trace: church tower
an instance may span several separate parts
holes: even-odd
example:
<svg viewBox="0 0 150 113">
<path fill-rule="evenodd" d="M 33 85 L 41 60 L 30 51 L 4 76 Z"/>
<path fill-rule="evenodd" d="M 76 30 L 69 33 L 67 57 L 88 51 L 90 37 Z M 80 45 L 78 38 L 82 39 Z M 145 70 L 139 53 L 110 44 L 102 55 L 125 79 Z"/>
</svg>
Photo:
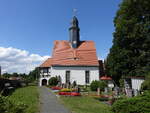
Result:
<svg viewBox="0 0 150 113">
<path fill-rule="evenodd" d="M 47 59 L 47 60 L 40 65 L 40 78 L 39 80 L 40 86 L 44 85 L 48 85 L 48 81 L 52 78 L 50 77 L 59 77 L 61 81 L 61 84 L 65 84 L 72 83 L 75 81 L 76 81 L 77 85 L 90 85 L 94 80 L 98 80 L 100 79 L 99 68 L 100 65 L 96 54 L 96 50 L 95 46 L 94 41 L 86 41 L 88 40 L 81 41 L 80 38 L 80 31 L 79 24 L 78 20 L 76 16 L 73 16 L 72 21 L 71 19 L 71 24 L 69 27 L 69 39 L 67 40 L 55 40 L 53 49 L 52 53 L 52 57 Z"/>
<path fill-rule="evenodd" d="M 78 18 L 77 20 L 76 16 L 74 16 L 71 22 L 71 27 L 69 29 L 70 37 L 69 41 L 72 47 L 73 48 L 77 48 L 80 42 L 80 34 L 79 33 L 80 29 L 78 25 L 79 23 L 78 22 Z"/>
</svg>

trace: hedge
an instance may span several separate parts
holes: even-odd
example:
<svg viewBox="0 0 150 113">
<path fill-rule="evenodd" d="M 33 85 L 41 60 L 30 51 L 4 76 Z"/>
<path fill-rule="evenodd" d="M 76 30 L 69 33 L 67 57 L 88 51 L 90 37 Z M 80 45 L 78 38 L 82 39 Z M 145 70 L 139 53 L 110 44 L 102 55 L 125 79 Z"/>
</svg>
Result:
<svg viewBox="0 0 150 113">
<path fill-rule="evenodd" d="M 130 98 L 128 98 L 116 101 L 112 106 L 112 111 L 116 113 L 150 113 L 150 92 L 146 92 L 142 95 Z"/>
</svg>

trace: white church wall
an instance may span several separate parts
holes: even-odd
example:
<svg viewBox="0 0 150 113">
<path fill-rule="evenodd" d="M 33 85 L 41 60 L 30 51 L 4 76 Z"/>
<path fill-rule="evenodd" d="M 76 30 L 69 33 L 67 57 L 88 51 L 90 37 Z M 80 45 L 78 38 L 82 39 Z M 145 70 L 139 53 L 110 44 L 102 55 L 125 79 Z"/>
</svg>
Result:
<svg viewBox="0 0 150 113">
<path fill-rule="evenodd" d="M 44 68 L 42 69 L 40 69 L 40 75 L 39 82 L 39 86 L 42 86 L 42 80 L 46 79 L 47 80 L 47 84 L 48 86 L 48 82 L 51 77 L 51 68 L 48 68 L 48 73 L 46 72 L 44 72 Z"/>
<path fill-rule="evenodd" d="M 61 78 L 62 83 L 66 82 L 65 81 L 65 72 L 66 74 L 65 70 L 60 70 L 62 69 L 58 68 L 59 69 L 52 67 L 51 73 L 51 77 L 53 77 L 60 76 Z"/>
<path fill-rule="evenodd" d="M 94 80 L 99 80 L 99 68 L 97 67 L 52 67 L 51 74 L 51 76 L 60 76 L 62 79 L 62 83 L 65 83 L 66 82 L 65 78 L 66 80 L 66 71 L 70 71 L 70 81 L 72 84 L 74 80 L 75 82 L 76 80 L 77 84 L 81 85 L 85 85 L 86 84 L 85 81 L 85 71 L 89 71 L 90 73 L 90 83 Z"/>
<path fill-rule="evenodd" d="M 48 86 L 48 82 L 51 77 L 49 76 L 47 77 L 40 77 L 39 80 L 39 86 L 42 86 L 42 80 L 46 79 L 47 80 L 47 84 Z"/>
</svg>

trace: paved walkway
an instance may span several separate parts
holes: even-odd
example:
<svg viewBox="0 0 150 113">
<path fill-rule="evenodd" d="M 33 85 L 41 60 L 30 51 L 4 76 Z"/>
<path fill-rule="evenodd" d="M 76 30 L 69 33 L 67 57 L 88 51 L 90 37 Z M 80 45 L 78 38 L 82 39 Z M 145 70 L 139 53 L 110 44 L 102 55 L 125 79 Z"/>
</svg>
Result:
<svg viewBox="0 0 150 113">
<path fill-rule="evenodd" d="M 57 97 L 53 94 L 49 88 L 45 87 L 39 87 L 40 97 L 40 105 L 41 109 L 40 107 L 40 113 L 70 113 L 72 112 L 68 112 L 70 111 L 66 109 L 63 105 L 58 102 Z"/>
</svg>

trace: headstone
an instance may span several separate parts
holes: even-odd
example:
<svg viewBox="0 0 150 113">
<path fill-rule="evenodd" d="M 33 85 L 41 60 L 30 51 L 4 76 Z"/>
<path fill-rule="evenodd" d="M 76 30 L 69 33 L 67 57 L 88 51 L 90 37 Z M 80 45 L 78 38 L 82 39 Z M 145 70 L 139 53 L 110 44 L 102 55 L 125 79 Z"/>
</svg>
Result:
<svg viewBox="0 0 150 113">
<path fill-rule="evenodd" d="M 61 87 L 64 88 L 64 84 L 61 84 Z"/>
<path fill-rule="evenodd" d="M 109 93 L 108 92 L 108 88 L 106 86 L 104 90 L 105 94 Z"/>
<path fill-rule="evenodd" d="M 99 97 L 100 93 L 100 88 L 97 88 L 97 94 Z"/>
<path fill-rule="evenodd" d="M 128 88 L 127 87 L 126 92 L 127 97 L 132 97 L 133 95 L 132 96 L 133 92 L 132 94 L 132 89 Z"/>
<path fill-rule="evenodd" d="M 79 92 L 80 94 L 80 90 L 81 90 L 79 86 L 77 89 L 78 94 Z"/>
<path fill-rule="evenodd" d="M 137 91 L 139 90 L 135 89 L 133 90 L 134 96 L 137 96 L 139 92 Z"/>
<path fill-rule="evenodd" d="M 67 84 L 64 84 L 64 88 L 67 88 Z"/>
<path fill-rule="evenodd" d="M 69 82 L 67 83 L 66 84 L 66 88 L 70 89 L 70 82 Z"/>
<path fill-rule="evenodd" d="M 58 82 L 58 86 L 61 86 L 61 84 L 62 83 Z"/>
<path fill-rule="evenodd" d="M 76 81 L 73 81 L 73 87 L 75 88 L 77 85 Z"/>
<path fill-rule="evenodd" d="M 126 80 L 125 78 L 124 83 L 125 88 L 130 88 L 129 80 L 127 78 Z"/>
<path fill-rule="evenodd" d="M 119 95 L 119 87 L 115 87 L 114 90 L 114 95 L 117 96 Z"/>
</svg>

